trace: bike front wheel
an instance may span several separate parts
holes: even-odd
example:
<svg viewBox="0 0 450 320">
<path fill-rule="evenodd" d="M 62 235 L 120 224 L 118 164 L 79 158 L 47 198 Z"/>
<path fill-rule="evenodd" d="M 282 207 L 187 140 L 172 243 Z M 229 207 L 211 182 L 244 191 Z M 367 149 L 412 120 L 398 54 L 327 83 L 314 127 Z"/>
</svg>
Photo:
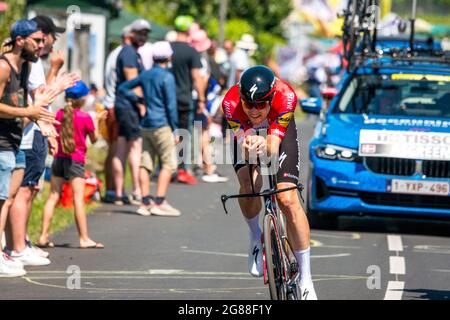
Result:
<svg viewBox="0 0 450 320">
<path fill-rule="evenodd" d="M 287 299 L 284 269 L 284 262 L 283 258 L 280 239 L 274 217 L 269 214 L 264 217 L 263 234 L 264 232 L 264 247 L 266 259 L 266 265 L 270 296 L 272 300 L 285 300 Z"/>
</svg>

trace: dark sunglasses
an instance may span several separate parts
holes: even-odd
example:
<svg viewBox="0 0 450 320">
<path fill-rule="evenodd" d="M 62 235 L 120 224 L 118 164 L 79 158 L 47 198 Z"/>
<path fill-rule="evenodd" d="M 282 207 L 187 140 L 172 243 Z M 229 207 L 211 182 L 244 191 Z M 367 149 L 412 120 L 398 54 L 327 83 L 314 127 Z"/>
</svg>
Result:
<svg viewBox="0 0 450 320">
<path fill-rule="evenodd" d="M 38 45 L 44 42 L 44 39 L 42 38 L 38 38 L 28 37 L 31 39 Z"/>
<path fill-rule="evenodd" d="M 271 104 L 267 101 L 259 102 L 248 102 L 244 100 L 242 100 L 242 104 L 244 108 L 250 110 L 254 108 L 257 110 L 262 110 Z"/>
</svg>

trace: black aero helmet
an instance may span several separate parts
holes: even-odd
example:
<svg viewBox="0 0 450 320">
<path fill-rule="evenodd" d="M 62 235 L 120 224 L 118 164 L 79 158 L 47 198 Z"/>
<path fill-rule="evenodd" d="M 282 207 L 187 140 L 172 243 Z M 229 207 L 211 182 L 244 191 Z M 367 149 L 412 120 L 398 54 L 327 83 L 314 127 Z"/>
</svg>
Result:
<svg viewBox="0 0 450 320">
<path fill-rule="evenodd" d="M 274 92 L 275 76 L 272 70 L 267 67 L 262 65 L 251 67 L 243 72 L 240 78 L 239 85 L 240 95 L 243 100 L 251 103 L 269 101 L 271 100 Z"/>
</svg>

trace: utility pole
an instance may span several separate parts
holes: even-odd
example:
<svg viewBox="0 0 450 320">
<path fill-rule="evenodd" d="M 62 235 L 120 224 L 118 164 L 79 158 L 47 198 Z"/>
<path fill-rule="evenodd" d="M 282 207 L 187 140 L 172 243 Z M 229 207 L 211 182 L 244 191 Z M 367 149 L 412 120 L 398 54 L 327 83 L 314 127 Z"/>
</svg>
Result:
<svg viewBox="0 0 450 320">
<path fill-rule="evenodd" d="M 219 45 L 222 46 L 225 39 L 225 27 L 227 11 L 228 4 L 228 0 L 219 0 L 219 36 L 218 34 Z"/>
</svg>

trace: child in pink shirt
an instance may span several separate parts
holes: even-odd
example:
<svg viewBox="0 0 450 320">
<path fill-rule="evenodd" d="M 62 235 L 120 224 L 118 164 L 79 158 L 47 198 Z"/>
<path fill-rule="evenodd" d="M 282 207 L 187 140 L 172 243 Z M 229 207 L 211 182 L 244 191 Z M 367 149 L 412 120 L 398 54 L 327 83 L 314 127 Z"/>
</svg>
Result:
<svg viewBox="0 0 450 320">
<path fill-rule="evenodd" d="M 56 127 L 59 135 L 58 140 L 58 151 L 55 157 L 52 165 L 51 192 L 44 208 L 42 231 L 39 240 L 39 245 L 49 244 L 49 229 L 54 210 L 59 200 L 63 185 L 65 181 L 70 181 L 72 190 L 75 213 L 75 218 L 80 238 L 80 248 L 104 248 L 103 244 L 97 243 L 88 237 L 87 222 L 85 211 L 84 192 L 85 184 L 85 171 L 84 167 L 87 147 L 86 142 L 86 137 L 89 136 L 91 142 L 95 143 L 97 139 L 98 120 L 106 115 L 106 111 L 95 118 L 96 125 L 89 114 L 81 110 L 85 102 L 85 96 L 89 93 L 89 89 L 83 81 L 78 81 L 74 86 L 66 90 L 66 100 L 67 104 L 64 110 L 58 110 L 56 118 L 61 124 Z"/>
</svg>

